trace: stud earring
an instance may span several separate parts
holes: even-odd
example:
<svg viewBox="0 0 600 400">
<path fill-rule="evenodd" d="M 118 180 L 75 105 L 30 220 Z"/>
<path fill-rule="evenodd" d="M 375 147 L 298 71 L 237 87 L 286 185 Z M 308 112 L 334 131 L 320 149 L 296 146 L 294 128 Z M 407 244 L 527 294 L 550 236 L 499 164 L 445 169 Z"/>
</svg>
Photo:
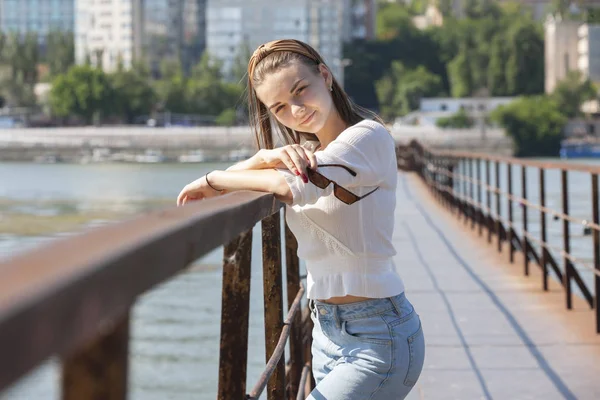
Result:
<svg viewBox="0 0 600 400">
<path fill-rule="evenodd" d="M 330 86 L 330 91 L 333 91 L 333 86 Z"/>
</svg>

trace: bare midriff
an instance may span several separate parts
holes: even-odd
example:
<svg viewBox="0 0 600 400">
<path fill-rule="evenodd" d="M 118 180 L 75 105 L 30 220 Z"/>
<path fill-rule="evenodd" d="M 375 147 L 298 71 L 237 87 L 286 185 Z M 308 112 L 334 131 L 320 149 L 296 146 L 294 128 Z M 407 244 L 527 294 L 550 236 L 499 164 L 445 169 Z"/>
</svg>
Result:
<svg viewBox="0 0 600 400">
<path fill-rule="evenodd" d="M 348 295 L 347 296 L 337 297 L 333 297 L 323 300 L 318 300 L 325 303 L 338 305 L 342 304 L 346 304 L 358 302 L 372 299 L 373 298 Z"/>
</svg>

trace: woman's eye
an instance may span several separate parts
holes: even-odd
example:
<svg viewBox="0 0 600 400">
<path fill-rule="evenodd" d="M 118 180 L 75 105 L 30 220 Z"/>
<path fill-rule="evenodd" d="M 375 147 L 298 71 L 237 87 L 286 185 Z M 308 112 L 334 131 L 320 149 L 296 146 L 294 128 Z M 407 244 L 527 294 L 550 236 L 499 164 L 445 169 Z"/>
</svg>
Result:
<svg viewBox="0 0 600 400">
<path fill-rule="evenodd" d="M 301 93 L 307 86 L 302 86 L 304 87 L 301 87 L 297 89 L 295 94 L 297 95 Z"/>
<path fill-rule="evenodd" d="M 275 109 L 275 112 L 276 114 L 280 112 L 284 107 L 283 105 L 279 106 Z"/>
</svg>

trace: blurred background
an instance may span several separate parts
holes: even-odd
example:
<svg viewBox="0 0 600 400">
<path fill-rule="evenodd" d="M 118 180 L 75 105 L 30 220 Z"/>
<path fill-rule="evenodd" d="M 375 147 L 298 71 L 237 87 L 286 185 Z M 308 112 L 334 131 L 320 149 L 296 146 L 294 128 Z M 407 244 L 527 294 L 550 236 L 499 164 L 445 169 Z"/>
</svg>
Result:
<svg viewBox="0 0 600 400">
<path fill-rule="evenodd" d="M 0 259 L 57 239 L 174 204 L 181 187 L 213 169 L 222 169 L 254 153 L 253 140 L 247 122 L 245 70 L 249 56 L 260 43 L 281 38 L 305 40 L 319 50 L 340 83 L 355 102 L 381 114 L 398 142 L 418 139 L 434 147 L 483 151 L 524 157 L 579 158 L 595 164 L 600 156 L 598 90 L 600 79 L 600 1 L 534 0 L 134 0 L 0 0 Z M 216 395 L 220 307 L 221 249 L 217 249 L 181 275 L 144 296 L 134 310 L 131 388 L 134 399 L 211 399 Z M 58 370 L 53 359 L 8 390 L 0 399 L 57 399 Z M 261 268 L 253 276 L 249 384 L 256 381 L 264 365 Z M 254 266 L 260 266 L 260 248 L 256 248 Z"/>
</svg>

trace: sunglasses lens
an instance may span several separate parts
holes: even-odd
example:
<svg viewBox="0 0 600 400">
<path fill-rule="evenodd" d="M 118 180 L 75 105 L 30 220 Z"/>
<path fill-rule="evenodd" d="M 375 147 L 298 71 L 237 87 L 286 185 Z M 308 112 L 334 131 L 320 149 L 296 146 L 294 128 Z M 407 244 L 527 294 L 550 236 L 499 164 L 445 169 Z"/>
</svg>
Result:
<svg viewBox="0 0 600 400">
<path fill-rule="evenodd" d="M 334 195 L 340 200 L 345 203 L 349 205 L 359 200 L 359 198 L 354 194 L 336 184 L 335 183 L 334 191 Z"/>
<path fill-rule="evenodd" d="M 307 173 L 309 179 L 313 184 L 321 189 L 325 188 L 329 185 L 330 181 L 330 180 L 318 173 L 309 169 Z"/>
</svg>

